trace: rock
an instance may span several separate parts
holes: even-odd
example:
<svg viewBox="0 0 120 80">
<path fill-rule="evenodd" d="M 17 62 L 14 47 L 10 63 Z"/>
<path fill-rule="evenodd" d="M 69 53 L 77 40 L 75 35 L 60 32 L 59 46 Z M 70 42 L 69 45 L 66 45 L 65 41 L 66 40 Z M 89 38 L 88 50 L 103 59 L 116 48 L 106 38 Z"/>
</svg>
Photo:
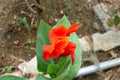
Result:
<svg viewBox="0 0 120 80">
<path fill-rule="evenodd" d="M 108 10 L 107 9 L 103 3 L 100 3 L 94 6 L 92 7 L 94 8 L 92 8 L 95 14 L 100 20 L 103 26 L 100 27 L 104 27 L 102 28 L 106 31 L 113 30 L 115 29 L 115 25 L 114 24 L 110 26 L 108 24 L 108 21 L 112 21 L 111 20 L 111 18 L 107 13 Z M 112 22 L 109 22 L 110 23 Z"/>
</svg>

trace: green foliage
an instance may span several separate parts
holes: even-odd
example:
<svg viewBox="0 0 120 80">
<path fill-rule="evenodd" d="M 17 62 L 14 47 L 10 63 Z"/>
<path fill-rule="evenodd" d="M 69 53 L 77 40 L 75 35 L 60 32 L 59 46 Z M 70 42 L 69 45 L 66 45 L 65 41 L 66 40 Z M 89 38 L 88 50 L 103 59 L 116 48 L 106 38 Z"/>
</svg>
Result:
<svg viewBox="0 0 120 80">
<path fill-rule="evenodd" d="M 46 63 L 42 58 L 43 48 L 42 46 L 46 44 L 49 44 L 49 36 L 48 38 L 49 30 L 52 28 L 42 20 L 41 20 L 38 32 L 36 47 L 37 56 L 38 58 L 37 57 L 38 63 L 38 70 L 46 73 L 50 74 L 50 75 L 53 80 L 57 80 L 59 78 L 60 78 L 59 80 L 63 80 L 67 79 L 68 80 L 72 80 L 72 79 L 77 73 L 80 67 L 82 58 L 82 54 L 81 50 L 82 51 L 79 43 L 77 35 L 74 33 L 70 35 L 69 39 L 77 45 L 77 48 L 75 52 L 75 62 L 73 66 L 71 62 L 71 58 L 70 56 L 66 58 L 60 58 L 60 59 L 55 65 L 53 61 L 49 60 Z M 57 27 L 63 24 L 68 28 L 69 26 L 70 28 L 70 24 L 66 16 L 64 16 L 61 20 L 61 21 L 57 23 L 54 27 Z"/>
<path fill-rule="evenodd" d="M 24 25 L 25 25 L 26 29 L 31 30 L 32 28 L 36 28 L 35 24 L 31 25 L 28 24 L 26 17 L 22 18 L 17 16 L 16 21 Z"/>
<path fill-rule="evenodd" d="M 43 45 L 51 43 L 49 42 L 48 33 L 49 35 L 49 31 L 51 28 L 49 25 L 42 20 L 41 19 L 40 23 L 37 36 L 36 47 L 37 58 L 38 68 L 39 71 L 47 73 L 47 71 L 48 65 L 52 62 L 50 60 L 44 61 L 42 57 L 43 49 Z"/>
<path fill-rule="evenodd" d="M 110 27 L 114 25 L 118 25 L 120 22 L 120 16 L 117 15 L 117 11 L 115 10 L 113 11 L 112 11 L 110 15 L 112 19 L 108 19 L 107 22 L 108 26 Z"/>
<path fill-rule="evenodd" d="M 27 29 L 30 30 L 31 30 L 31 27 L 28 23 L 26 19 L 26 17 L 22 18 L 17 16 L 16 21 L 17 19 L 17 22 L 24 24 Z"/>
<path fill-rule="evenodd" d="M 24 49 L 26 50 L 24 50 L 26 54 L 29 54 L 30 52 L 30 45 L 25 45 Z"/>
<path fill-rule="evenodd" d="M 60 59 L 56 62 L 58 63 L 53 63 L 55 62 L 51 59 L 50 59 L 46 61 L 44 61 L 42 57 L 43 49 L 43 45 L 50 44 L 48 35 L 50 30 L 52 29 L 51 27 L 42 20 L 41 19 L 40 23 L 37 36 L 36 46 L 37 60 L 38 69 L 41 73 L 42 72 L 49 74 L 51 77 L 50 79 L 45 77 L 42 75 L 38 74 L 36 78 L 36 80 L 72 80 L 72 77 L 73 79 L 76 75 L 81 65 L 82 57 L 82 52 L 78 39 L 77 35 L 74 33 L 70 35 L 69 40 L 75 43 L 77 47 L 75 51 L 75 59 L 74 66 L 71 61 L 71 57 L 70 56 L 65 58 L 64 57 L 60 57 Z M 0 80 L 28 80 L 28 79 L 20 77 L 10 76 L 2 76 L 1 75 Z M 63 24 L 68 28 L 70 25 L 70 24 L 66 16 L 64 16 L 61 20 L 61 21 L 57 23 L 54 27 L 57 27 Z M 9 70 L 7 71 L 11 71 L 11 67 L 7 69 Z M 31 41 L 26 42 L 29 44 L 31 44 Z"/>
<path fill-rule="evenodd" d="M 71 0 L 65 0 L 66 6 L 67 11 L 66 9 L 67 13 L 67 15 L 70 17 L 74 17 L 75 12 L 74 14 L 75 11 L 74 10 L 73 4 Z"/>
<path fill-rule="evenodd" d="M 54 78 L 60 75 L 61 75 L 62 71 L 66 68 L 64 67 L 69 65 L 66 65 L 66 63 L 67 59 L 62 57 L 61 57 L 57 63 L 55 64 L 53 63 L 49 64 L 48 68 L 47 69 L 47 73 L 50 74 L 51 78 Z M 61 65 L 62 65 L 62 66 L 61 67 Z"/>
<path fill-rule="evenodd" d="M 77 73 L 81 65 L 82 57 L 82 52 L 79 41 L 78 42 L 78 38 L 76 34 L 74 33 L 70 35 L 69 40 L 73 42 L 77 45 L 77 48 L 75 52 L 75 61 L 73 66 L 71 62 L 70 64 L 70 68 L 67 75 L 65 79 L 62 80 L 72 80 L 72 79 Z M 61 21 L 57 23 L 54 27 L 55 27 L 59 26 L 63 24 L 67 27 L 71 26 L 70 25 L 70 22 L 68 20 L 66 16 L 64 16 L 61 20 Z M 68 61 L 71 60 L 69 56 L 67 59 Z"/>
<path fill-rule="evenodd" d="M 25 53 L 30 53 L 30 45 L 36 42 L 31 39 L 28 39 L 25 44 L 24 50 L 25 48 Z"/>
<path fill-rule="evenodd" d="M 13 72 L 14 66 L 8 66 L 4 68 L 4 71 L 9 73 Z"/>
<path fill-rule="evenodd" d="M 64 72 L 59 76 L 58 77 L 51 79 L 54 80 L 64 80 L 65 76 L 69 73 L 68 72 Z"/>
<path fill-rule="evenodd" d="M 117 13 L 117 11 L 115 10 L 113 10 L 110 15 L 113 19 Z"/>
<path fill-rule="evenodd" d="M 113 22 L 116 26 L 117 25 L 120 23 L 120 18 L 117 14 L 114 18 Z"/>
<path fill-rule="evenodd" d="M 110 28 L 111 27 L 114 25 L 113 21 L 109 18 L 108 17 L 107 24 Z"/>
<path fill-rule="evenodd" d="M 53 78 L 57 76 L 56 75 L 58 69 L 58 65 L 56 64 L 51 64 L 53 63 L 49 64 L 49 65 L 47 69 L 47 73 L 51 75 L 50 76 Z"/>
<path fill-rule="evenodd" d="M 52 80 L 65 80 L 65 77 L 68 75 L 68 72 L 70 68 L 70 61 L 68 61 L 68 63 L 65 66 L 63 65 L 63 69 L 60 69 L 60 67 L 62 67 L 61 65 L 63 64 L 60 65 L 59 67 L 60 70 L 58 71 L 58 73 L 57 73 L 57 77 L 54 78 L 52 78 Z M 63 63 L 65 63 L 64 61 Z M 61 71 L 61 72 L 60 71 Z M 60 73 L 59 73 L 60 72 Z"/>
<path fill-rule="evenodd" d="M 42 75 L 38 74 L 36 78 L 36 80 L 52 80 L 48 78 L 47 78 Z"/>
<path fill-rule="evenodd" d="M 36 42 L 31 39 L 28 39 L 26 42 L 26 44 L 31 44 Z"/>
<path fill-rule="evenodd" d="M 29 80 L 26 78 L 20 77 L 8 75 L 4 76 L 0 76 L 0 80 Z"/>
</svg>

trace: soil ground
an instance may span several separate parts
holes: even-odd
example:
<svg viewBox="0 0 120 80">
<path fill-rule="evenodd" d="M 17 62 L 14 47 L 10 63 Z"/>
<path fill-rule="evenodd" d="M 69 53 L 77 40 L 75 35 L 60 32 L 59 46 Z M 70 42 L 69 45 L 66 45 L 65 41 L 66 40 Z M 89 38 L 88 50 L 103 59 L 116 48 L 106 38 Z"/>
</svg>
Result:
<svg viewBox="0 0 120 80">
<path fill-rule="evenodd" d="M 36 38 L 37 34 L 36 34 L 40 18 L 41 19 L 43 19 L 51 25 L 55 25 L 58 20 L 64 15 L 66 15 L 68 16 L 71 23 L 78 22 L 79 26 L 79 30 L 77 33 L 79 37 L 84 37 L 82 36 L 88 35 L 88 36 L 96 32 L 100 32 L 93 29 L 92 26 L 93 22 L 98 21 L 98 20 L 95 16 L 92 10 L 92 6 L 101 2 L 103 2 L 107 7 L 109 11 L 108 14 L 113 10 L 118 10 L 116 11 L 120 12 L 120 0 L 62 0 L 64 1 L 58 0 L 59 1 L 53 0 L 49 1 L 49 0 L 46 2 L 46 0 L 40 0 L 44 2 L 40 5 L 45 8 L 43 10 L 35 4 L 34 0 L 28 0 L 29 6 L 33 8 L 29 10 L 28 6 L 24 0 L 0 0 L 0 68 L 3 68 L 10 65 L 16 66 L 21 62 L 25 61 L 29 61 L 36 53 L 35 52 L 35 48 Z M 97 73 L 74 79 L 75 80 L 120 80 L 120 75 L 119 77 L 120 71 L 120 67 L 117 67 L 110 69 L 103 72 L 101 76 L 98 71 L 98 73 Z M 101 51 L 96 52 L 98 57 L 99 62 L 111 59 L 113 57 L 110 53 L 110 51 L 112 51 L 118 56 L 115 56 L 115 58 L 120 56 L 120 47 L 118 47 L 107 52 Z M 33 24 L 37 26 L 29 30 L 22 24 L 15 20 L 17 16 L 22 17 L 26 17 L 28 24 L 32 26 Z M 83 62 L 83 65 L 81 66 L 84 66 L 84 64 L 92 64 L 89 62 Z"/>
</svg>

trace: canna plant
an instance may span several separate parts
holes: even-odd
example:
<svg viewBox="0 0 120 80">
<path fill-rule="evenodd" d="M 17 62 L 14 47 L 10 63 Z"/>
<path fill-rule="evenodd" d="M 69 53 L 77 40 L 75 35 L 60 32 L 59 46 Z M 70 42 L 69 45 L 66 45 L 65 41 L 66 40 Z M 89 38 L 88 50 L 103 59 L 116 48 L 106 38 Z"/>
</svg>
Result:
<svg viewBox="0 0 120 80">
<path fill-rule="evenodd" d="M 47 24 L 47 23 L 42 20 L 40 22 L 39 29 L 38 29 L 36 45 L 37 61 L 37 67 L 39 72 L 42 72 L 49 75 L 49 77 L 45 77 L 44 75 L 38 74 L 36 78 L 36 80 L 72 80 L 76 75 L 81 65 L 82 57 L 82 52 L 78 39 L 77 35 L 75 33 L 78 29 L 78 24 L 75 23 L 71 25 L 70 24 L 66 16 L 64 16 L 56 25 L 52 27 Z M 11 76 L 1 76 L 3 77 L 0 77 L 0 80 L 4 78 L 7 80 L 6 77 L 10 78 L 9 77 Z M 13 76 L 12 75 L 13 79 L 8 79 L 11 80 L 18 80 L 16 79 L 20 77 L 17 77 Z M 29 79 L 23 78 L 19 79 L 22 80 L 27 80 Z"/>
</svg>

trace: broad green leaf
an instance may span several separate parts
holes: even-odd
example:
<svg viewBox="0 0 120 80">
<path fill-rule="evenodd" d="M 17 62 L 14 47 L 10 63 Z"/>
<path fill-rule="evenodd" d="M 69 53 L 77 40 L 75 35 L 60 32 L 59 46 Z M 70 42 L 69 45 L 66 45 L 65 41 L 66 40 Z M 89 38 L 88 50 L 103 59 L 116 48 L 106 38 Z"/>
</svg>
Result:
<svg viewBox="0 0 120 80">
<path fill-rule="evenodd" d="M 53 27 L 57 27 L 63 24 L 68 28 L 69 26 L 70 28 L 70 24 L 71 25 L 66 16 L 65 16 Z"/>
<path fill-rule="evenodd" d="M 36 80 L 52 80 L 48 78 L 43 76 L 43 75 L 38 74 L 36 78 Z"/>
<path fill-rule="evenodd" d="M 43 45 L 48 44 L 49 44 L 49 39 L 48 35 L 49 31 L 51 28 L 49 25 L 42 20 L 41 19 L 40 23 L 37 36 L 36 46 L 37 60 L 38 65 L 36 66 L 38 66 L 38 70 L 42 72 L 47 72 L 47 68 L 49 63 L 50 63 L 50 60 L 44 61 L 42 57 L 43 49 Z"/>
<path fill-rule="evenodd" d="M 61 74 L 55 78 L 51 79 L 54 80 L 65 80 L 65 78 L 68 74 L 70 67 L 70 63 L 69 65 L 70 60 L 65 66 L 65 67 Z M 59 65 L 59 67 L 60 67 L 60 66 Z M 58 70 L 58 72 L 59 72 L 59 71 Z M 68 80 L 68 79 L 67 78 L 67 80 Z"/>
<path fill-rule="evenodd" d="M 47 71 L 47 72 L 52 78 L 56 77 L 56 73 L 58 68 L 58 65 L 56 64 L 50 63 L 52 64 L 49 64 Z"/>
<path fill-rule="evenodd" d="M 69 38 L 70 41 L 74 42 L 77 46 L 75 53 L 75 61 L 73 66 L 71 62 L 70 64 L 70 68 L 67 75 L 65 79 L 62 80 L 72 80 L 72 78 L 74 78 L 78 71 L 81 65 L 82 57 L 82 52 L 79 41 L 78 42 L 78 38 L 76 34 L 74 33 L 72 33 Z M 57 27 L 63 24 L 68 28 L 69 26 L 70 28 L 70 23 L 67 18 L 68 17 L 64 16 L 59 23 L 58 23 L 53 27 Z M 70 56 L 69 58 L 68 56 L 67 61 L 71 60 Z M 67 63 L 66 61 L 65 64 Z M 61 66 L 62 66 L 62 65 L 61 64 Z"/>
<path fill-rule="evenodd" d="M 26 78 L 20 77 L 8 75 L 4 76 L 0 76 L 0 80 L 29 80 Z"/>
<path fill-rule="evenodd" d="M 65 78 L 68 74 L 70 67 L 69 61 L 70 62 L 69 60 L 67 64 L 66 64 L 64 69 L 62 73 L 58 76 L 57 77 L 52 79 L 53 80 L 65 80 Z M 60 67 L 60 66 L 59 65 L 59 67 Z M 67 78 L 67 80 L 68 80 L 68 79 Z"/>
<path fill-rule="evenodd" d="M 58 76 L 64 71 L 62 70 L 66 70 L 66 67 L 70 66 L 69 65 L 67 59 L 68 58 L 61 57 L 58 62 L 57 65 L 58 65 L 58 69 L 56 75 L 57 76 Z"/>
<path fill-rule="evenodd" d="M 77 73 L 80 68 L 82 60 L 82 50 L 80 46 L 80 43 L 79 43 L 77 35 L 74 33 L 75 34 L 71 34 L 69 38 L 70 38 L 70 41 L 74 42 L 77 46 L 75 53 L 75 61 L 73 66 L 72 63 L 70 69 L 68 73 L 69 73 L 69 76 L 68 74 L 66 78 L 70 80 L 73 78 L 74 78 L 74 75 L 75 77 Z"/>
</svg>

